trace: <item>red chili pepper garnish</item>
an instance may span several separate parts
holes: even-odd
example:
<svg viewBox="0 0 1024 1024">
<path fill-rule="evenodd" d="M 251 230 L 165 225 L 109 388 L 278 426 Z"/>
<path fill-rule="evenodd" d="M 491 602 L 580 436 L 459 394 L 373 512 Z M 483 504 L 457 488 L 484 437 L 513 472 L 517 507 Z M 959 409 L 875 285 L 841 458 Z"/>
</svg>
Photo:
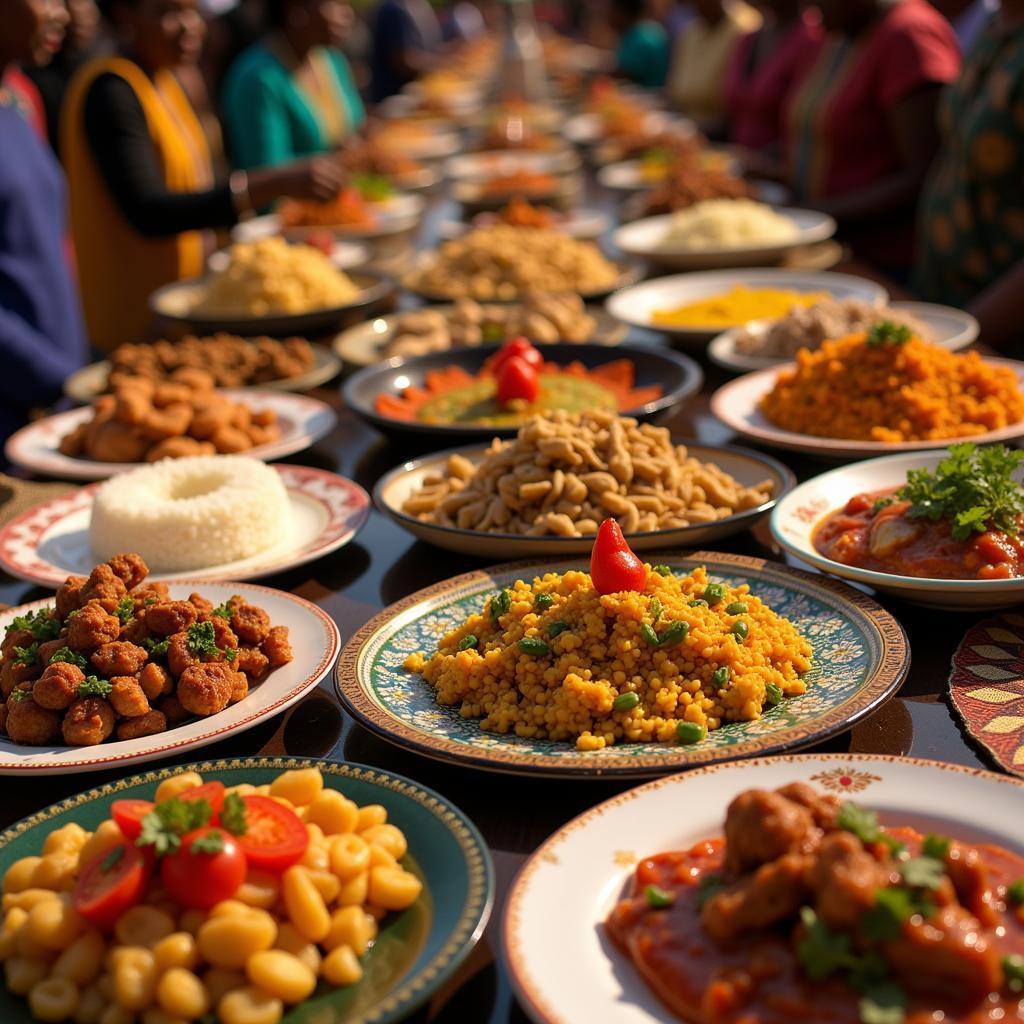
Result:
<svg viewBox="0 0 1024 1024">
<path fill-rule="evenodd" d="M 591 555 L 590 571 L 591 579 L 598 593 L 607 594 L 625 591 L 643 591 L 648 574 L 644 565 L 629 547 L 616 520 L 611 518 L 603 521 L 596 536 Z"/>
<path fill-rule="evenodd" d="M 506 406 L 512 401 L 519 400 L 531 403 L 536 400 L 540 389 L 539 377 L 535 368 L 519 357 L 513 357 L 505 362 L 498 371 L 496 394 L 499 405 Z"/>
<path fill-rule="evenodd" d="M 520 358 L 538 371 L 543 367 L 544 359 L 540 352 L 524 337 L 520 336 L 507 341 L 490 360 L 489 369 L 494 376 L 498 377 L 503 366 L 513 358 Z"/>
</svg>

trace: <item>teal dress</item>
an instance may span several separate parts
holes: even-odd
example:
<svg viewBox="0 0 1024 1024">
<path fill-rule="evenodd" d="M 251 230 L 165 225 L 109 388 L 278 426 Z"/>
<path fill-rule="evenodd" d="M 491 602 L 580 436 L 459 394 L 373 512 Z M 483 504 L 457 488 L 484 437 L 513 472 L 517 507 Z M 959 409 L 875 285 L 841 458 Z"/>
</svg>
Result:
<svg viewBox="0 0 1024 1024">
<path fill-rule="evenodd" d="M 644 19 L 635 23 L 622 36 L 616 54 L 618 71 L 638 85 L 657 89 L 665 84 L 669 62 L 669 40 L 664 28 L 656 22 Z"/>
<path fill-rule="evenodd" d="M 319 103 L 294 81 L 292 73 L 281 61 L 270 45 L 260 41 L 241 54 L 227 73 L 222 99 L 223 114 L 232 162 L 236 167 L 248 169 L 277 164 L 330 151 L 365 122 L 365 111 L 345 56 L 331 47 L 314 51 L 312 57 L 320 74 L 324 95 Z"/>
</svg>

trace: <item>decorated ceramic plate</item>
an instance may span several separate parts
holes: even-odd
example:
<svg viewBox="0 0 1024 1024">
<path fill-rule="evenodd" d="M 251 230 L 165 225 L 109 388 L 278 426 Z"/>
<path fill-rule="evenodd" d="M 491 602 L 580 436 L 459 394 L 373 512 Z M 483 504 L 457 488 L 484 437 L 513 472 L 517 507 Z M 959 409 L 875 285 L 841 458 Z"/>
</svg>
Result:
<svg viewBox="0 0 1024 1024">
<path fill-rule="evenodd" d="M 515 189 L 504 189 L 497 191 L 489 191 L 484 182 L 463 179 L 452 181 L 449 192 L 450 197 L 461 205 L 464 213 L 468 215 L 478 212 L 497 210 L 507 205 L 520 192 Z M 527 199 L 534 204 L 551 206 L 561 210 L 567 210 L 576 203 L 581 193 L 582 180 L 578 174 L 555 177 L 538 189 L 523 190 Z"/>
<path fill-rule="evenodd" d="M 495 874 L 485 842 L 469 819 L 441 795 L 407 778 L 368 766 L 311 759 L 252 757 L 209 761 L 165 768 L 114 781 L 66 799 L 12 826 L 0 835 L 0 872 L 5 872 L 18 858 L 38 854 L 48 833 L 72 822 L 92 831 L 108 816 L 113 799 L 152 799 L 155 786 L 168 777 L 190 770 L 200 773 L 205 781 L 219 781 L 227 785 L 268 783 L 282 771 L 312 767 L 321 770 L 326 788 L 337 790 L 360 805 L 380 804 L 388 811 L 388 818 L 408 836 L 409 850 L 402 863 L 423 881 L 422 895 L 408 910 L 387 917 L 375 943 L 361 961 L 365 977 L 353 987 L 334 989 L 322 984 L 308 1000 L 287 1010 L 281 1024 L 334 1024 L 393 1024 L 408 1015 L 448 981 L 479 940 L 492 910 Z M 7 1024 L 34 1024 L 25 1001 L 0 987 L 0 1018 Z"/>
<path fill-rule="evenodd" d="M 285 710 L 327 675 L 337 656 L 340 645 L 339 629 L 318 606 L 292 594 L 252 584 L 185 579 L 169 585 L 174 600 L 185 600 L 195 591 L 218 605 L 237 594 L 267 611 L 273 625 L 287 626 L 295 660 L 270 672 L 239 702 L 214 715 L 189 721 L 164 732 L 131 740 L 116 740 L 90 746 L 22 746 L 0 736 L 0 775 L 58 774 L 99 770 L 174 756 L 189 749 L 205 746 L 245 730 Z M 19 606 L 0 613 L 0 631 L 25 612 L 53 606 L 52 599 Z"/>
<path fill-rule="evenodd" d="M 744 267 L 781 261 L 792 249 L 816 244 L 832 237 L 837 225 L 833 218 L 815 211 L 784 207 L 775 211 L 793 224 L 793 236 L 786 241 L 773 243 L 753 243 L 741 246 L 695 248 L 676 240 L 665 241 L 675 215 L 668 214 L 646 218 L 619 227 L 612 236 L 613 244 L 626 255 L 644 259 L 656 266 L 672 270 L 691 270 L 721 267 Z"/>
<path fill-rule="evenodd" d="M 838 562 L 818 551 L 814 543 L 814 535 L 820 524 L 830 513 L 843 509 L 849 500 L 859 494 L 877 492 L 904 485 L 908 471 L 920 468 L 934 470 L 948 454 L 943 450 L 905 453 L 862 461 L 826 472 L 799 485 L 779 502 L 772 515 L 771 528 L 773 537 L 788 553 L 823 572 L 869 586 L 879 592 L 890 593 L 917 604 L 954 609 L 976 609 L 1006 607 L 1018 604 L 1024 597 L 1024 578 L 994 579 L 934 579 L 886 573 Z M 1024 478 L 1024 471 L 1019 471 L 1016 478 Z"/>
<path fill-rule="evenodd" d="M 349 328 L 337 335 L 333 342 L 333 350 L 346 367 L 361 367 L 375 364 L 387 358 L 386 348 L 396 335 L 395 327 L 401 320 L 401 313 L 374 318 Z M 591 305 L 586 308 L 586 313 L 596 321 L 595 334 L 588 340 L 589 344 L 613 346 L 623 342 L 629 329 L 599 306 Z M 431 308 L 444 315 L 454 311 L 455 305 L 436 305 Z"/>
<path fill-rule="evenodd" d="M 697 745 L 627 743 L 581 753 L 574 744 L 483 732 L 476 720 L 461 717 L 457 708 L 439 706 L 428 683 L 402 667 L 409 654 L 433 651 L 440 637 L 480 609 L 494 590 L 535 574 L 587 568 L 579 561 L 511 563 L 465 574 L 411 595 L 378 615 L 349 641 L 337 666 L 334 683 L 346 708 L 366 727 L 390 741 L 424 755 L 463 765 L 510 773 L 599 778 L 655 775 L 708 763 L 798 749 L 842 731 L 886 702 L 909 670 L 909 650 L 904 632 L 894 618 L 868 597 L 840 583 L 758 559 L 711 552 L 697 552 L 690 555 L 660 554 L 647 556 L 681 575 L 705 565 L 711 577 L 732 584 L 746 583 L 780 615 L 792 620 L 813 645 L 814 659 L 805 695 L 784 702 L 757 721 L 726 724 Z"/>
<path fill-rule="evenodd" d="M 606 1024 L 663 1024 L 672 1017 L 630 962 L 607 937 L 603 924 L 629 882 L 640 859 L 665 851 L 686 849 L 706 837 L 721 835 L 726 808 L 735 795 L 752 788 L 769 789 L 800 781 L 841 796 L 877 812 L 883 824 L 912 822 L 918 830 L 992 842 L 1023 853 L 1018 811 L 1024 796 L 1024 783 L 1016 779 L 946 763 L 872 755 L 824 754 L 770 758 L 708 767 L 653 782 L 607 800 L 568 823 L 541 846 L 519 872 L 509 895 L 502 927 L 502 952 L 518 999 L 535 1024 L 573 1024 L 591 1019 Z"/>
<path fill-rule="evenodd" d="M 274 466 L 287 490 L 292 517 L 288 538 L 249 558 L 189 571 L 194 579 L 252 579 L 268 576 L 315 560 L 349 543 L 365 523 L 370 511 L 369 497 L 361 487 L 346 478 L 316 468 L 279 464 Z M 66 495 L 50 499 L 30 508 L 0 528 L 0 567 L 11 575 L 48 588 L 57 589 L 72 574 L 87 576 L 97 561 L 89 546 L 89 526 L 92 506 L 98 483 Z M 171 574 L 152 573 L 149 580 L 173 579 Z"/>
<path fill-rule="evenodd" d="M 753 372 L 737 378 L 720 387 L 711 397 L 711 410 L 718 419 L 746 440 L 771 447 L 800 452 L 826 459 L 862 459 L 890 453 L 934 450 L 959 440 L 968 440 L 981 445 L 1024 437 L 1024 421 L 964 438 L 951 438 L 938 441 L 913 441 L 887 442 L 821 437 L 793 432 L 774 426 L 760 411 L 760 400 L 771 390 L 780 372 L 796 365 L 788 363 L 781 366 Z M 985 362 L 993 366 L 1011 369 L 1024 388 L 1024 362 L 987 356 Z"/>
<path fill-rule="evenodd" d="M 232 230 L 232 240 L 237 241 L 251 241 L 274 235 L 283 235 L 293 241 L 305 241 L 312 235 L 320 236 L 326 232 L 343 239 L 371 240 L 410 231 L 418 225 L 425 207 L 425 201 L 422 195 L 398 194 L 383 202 L 369 204 L 374 216 L 373 226 L 332 225 L 305 227 L 284 227 L 278 214 L 269 214 L 242 221 Z"/>
<path fill-rule="evenodd" d="M 593 544 L 593 537 L 533 536 L 466 529 L 426 522 L 401 510 L 404 504 L 428 476 L 444 476 L 448 458 L 456 453 L 478 464 L 488 451 L 486 446 L 442 452 L 403 464 L 382 477 L 374 488 L 374 500 L 377 507 L 414 536 L 445 549 L 484 558 L 503 559 L 575 554 L 588 557 Z M 749 529 L 773 508 L 779 497 L 790 489 L 795 479 L 792 473 L 776 460 L 752 451 L 724 446 L 712 446 L 676 439 L 675 444 L 685 444 L 690 455 L 706 463 L 714 463 L 744 486 L 753 486 L 769 479 L 773 484 L 773 496 L 762 505 L 718 520 L 674 529 L 627 534 L 628 541 L 633 550 L 644 551 L 666 547 L 695 547 Z M 3 535 L 0 531 L 0 558 Z"/>
<path fill-rule="evenodd" d="M 31 423 L 8 438 L 4 451 L 9 461 L 40 474 L 74 480 L 99 480 L 139 467 L 139 463 L 108 463 L 63 455 L 59 450 L 60 440 L 92 416 L 92 408 L 87 406 L 62 412 Z M 243 454 L 266 462 L 305 450 L 331 431 L 338 419 L 334 410 L 324 402 L 306 396 L 277 391 L 254 389 L 224 389 L 221 393 L 238 402 L 243 402 L 254 411 L 273 409 L 281 432 L 277 441 L 249 449 Z"/>
<path fill-rule="evenodd" d="M 903 311 L 913 316 L 928 327 L 933 342 L 952 351 L 958 351 L 975 342 L 980 329 L 977 320 L 969 313 L 950 307 L 929 303 L 906 301 L 889 301 L 887 307 Z M 736 343 L 740 331 L 748 331 L 759 338 L 767 331 L 773 321 L 750 321 L 744 328 L 733 328 L 715 337 L 708 346 L 707 353 L 712 362 L 730 371 L 742 373 L 778 366 L 790 361 L 789 357 L 764 356 L 738 351 Z"/>
<path fill-rule="evenodd" d="M 321 386 L 334 378 L 340 371 L 341 365 L 336 355 L 328 348 L 322 345 L 313 345 L 314 365 L 303 374 L 259 384 L 261 388 L 285 391 L 302 392 Z M 82 404 L 90 403 L 106 390 L 111 364 L 107 359 L 84 367 L 69 376 L 64 383 L 64 393 Z"/>
</svg>

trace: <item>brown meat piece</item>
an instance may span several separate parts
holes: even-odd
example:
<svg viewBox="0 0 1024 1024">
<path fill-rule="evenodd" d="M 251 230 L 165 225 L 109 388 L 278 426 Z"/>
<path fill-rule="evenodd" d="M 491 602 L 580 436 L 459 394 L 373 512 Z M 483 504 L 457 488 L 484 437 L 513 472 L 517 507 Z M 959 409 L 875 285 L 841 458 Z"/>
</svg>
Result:
<svg viewBox="0 0 1024 1024">
<path fill-rule="evenodd" d="M 829 831 L 834 827 L 835 819 L 842 802 L 838 796 L 820 792 L 805 782 L 795 782 L 775 790 L 778 794 L 810 810 L 816 825 L 825 831 Z"/>
<path fill-rule="evenodd" d="M 41 666 L 37 663 L 27 665 L 19 663 L 10 658 L 5 660 L 0 668 L 0 691 L 6 699 L 19 686 L 39 677 Z"/>
<path fill-rule="evenodd" d="M 105 699 L 98 697 L 85 697 L 77 700 L 68 710 L 63 720 L 62 729 L 64 741 L 69 745 L 97 745 L 107 739 L 113 731 L 115 720 L 115 714 L 110 704 Z"/>
<path fill-rule="evenodd" d="M 108 697 L 110 703 L 116 713 L 120 716 L 128 718 L 140 717 L 150 711 L 150 704 L 138 681 L 133 675 L 114 676 L 110 680 L 112 689 Z"/>
<path fill-rule="evenodd" d="M 265 675 L 269 666 L 269 659 L 259 648 L 242 646 L 238 648 L 238 654 L 232 666 L 239 672 L 244 672 L 250 681 L 257 681 Z"/>
<path fill-rule="evenodd" d="M 72 575 L 59 587 L 56 593 L 56 610 L 58 615 L 63 621 L 69 613 L 81 607 L 84 602 L 82 596 L 82 589 L 88 581 L 88 577 Z"/>
<path fill-rule="evenodd" d="M 790 852 L 809 852 L 820 838 L 820 831 L 815 827 L 811 813 L 808 809 L 773 792 L 753 789 L 739 794 L 728 807 L 724 828 L 726 841 L 726 867 L 733 875 L 739 875 Z"/>
<path fill-rule="evenodd" d="M 261 647 L 262 652 L 268 659 L 271 668 L 276 668 L 284 665 L 292 661 L 294 656 L 289 638 L 288 626 L 276 626 L 271 628 Z"/>
<path fill-rule="evenodd" d="M 241 643 L 251 646 L 258 646 L 267 638 L 271 627 L 270 617 L 263 609 L 250 604 L 240 597 L 234 596 L 228 604 L 231 611 L 231 627 Z"/>
<path fill-rule="evenodd" d="M 30 630 L 26 629 L 8 629 L 0 646 L 0 656 L 6 657 L 12 656 L 15 647 L 28 648 L 34 641 L 34 636 Z"/>
<path fill-rule="evenodd" d="M 66 637 L 62 636 L 52 640 L 40 643 L 37 651 L 37 655 L 40 665 L 44 667 L 48 666 L 53 655 L 67 645 Z"/>
<path fill-rule="evenodd" d="M 87 457 L 96 461 L 116 463 L 141 463 L 152 443 L 135 428 L 112 420 L 98 422 L 94 420 L 86 429 L 84 441 L 84 450 Z"/>
<path fill-rule="evenodd" d="M 197 621 L 197 613 L 195 607 L 187 601 L 172 601 L 150 606 L 146 611 L 145 618 L 147 627 L 154 635 L 167 636 L 184 632 Z"/>
<path fill-rule="evenodd" d="M 182 706 L 176 695 L 170 694 L 160 699 L 158 703 L 158 709 L 165 717 L 168 726 L 176 725 L 187 720 L 190 716 L 189 712 Z"/>
<path fill-rule="evenodd" d="M 806 901 L 808 893 L 807 876 L 812 864 L 812 857 L 806 854 L 788 853 L 777 859 L 763 865 L 754 872 L 716 893 L 707 900 L 701 912 L 701 923 L 705 931 L 718 941 L 725 942 L 749 931 L 764 929 L 795 916 Z"/>
<path fill-rule="evenodd" d="M 229 704 L 235 704 L 241 701 L 247 696 L 249 688 L 248 680 L 245 674 L 241 672 L 236 671 L 231 674 L 231 690 L 229 700 Z"/>
<path fill-rule="evenodd" d="M 166 731 L 168 723 L 164 714 L 157 710 L 152 710 L 140 716 L 123 720 L 117 727 L 117 736 L 119 740 L 128 740 L 159 733 Z"/>
<path fill-rule="evenodd" d="M 182 437 L 187 434 L 193 415 L 192 406 L 183 401 L 166 405 L 164 408 L 153 408 L 145 415 L 138 428 L 142 435 L 151 442 L 159 442 L 169 439 Z"/>
<path fill-rule="evenodd" d="M 62 711 L 69 707 L 78 697 L 78 687 L 85 679 L 84 673 L 75 665 L 68 663 L 57 663 L 47 667 L 40 678 L 35 683 L 32 690 L 32 698 L 40 707 L 56 711 Z"/>
<path fill-rule="evenodd" d="M 141 671 L 138 678 L 139 684 L 147 699 L 152 703 L 159 697 L 172 692 L 174 687 L 173 681 L 168 671 L 162 666 L 155 662 L 150 662 Z"/>
<path fill-rule="evenodd" d="M 219 428 L 211 435 L 210 440 L 219 454 L 234 454 L 249 450 L 254 445 L 247 432 L 232 426 L 226 425 Z"/>
<path fill-rule="evenodd" d="M 133 553 L 121 553 L 110 558 L 107 563 L 115 575 L 122 580 L 128 590 L 131 591 L 138 587 L 149 573 L 148 567 L 140 555 Z"/>
<path fill-rule="evenodd" d="M 945 862 L 948 878 L 954 889 L 957 900 L 986 927 L 993 928 L 999 924 L 1000 916 L 993 906 L 995 895 L 988 870 L 977 849 L 953 843 Z"/>
<path fill-rule="evenodd" d="M 144 584 L 132 589 L 131 594 L 136 606 L 136 615 L 140 614 L 143 609 L 157 603 L 164 603 L 170 600 L 169 590 L 166 583 L 158 581 Z"/>
<path fill-rule="evenodd" d="M 188 635 L 184 631 L 174 635 L 170 638 L 166 656 L 169 670 L 173 676 L 180 677 L 190 666 L 200 665 L 200 658 L 188 647 Z"/>
<path fill-rule="evenodd" d="M 157 408 L 164 409 L 184 404 L 191 406 L 192 394 L 188 386 L 182 383 L 163 382 L 156 385 L 153 392 L 153 403 Z"/>
<path fill-rule="evenodd" d="M 196 610 L 199 619 L 204 620 L 210 617 L 210 614 L 215 606 L 214 604 L 199 594 L 194 592 L 189 596 L 188 601 Z"/>
<path fill-rule="evenodd" d="M 109 614 L 98 602 L 90 601 L 68 620 L 68 646 L 78 652 L 90 652 L 107 643 L 115 642 L 120 635 L 121 625 L 120 620 L 114 615 Z"/>
<path fill-rule="evenodd" d="M 942 908 L 925 922 L 916 917 L 904 923 L 899 939 L 883 944 L 882 951 L 900 982 L 912 992 L 948 1002 L 956 1006 L 973 1007 L 990 993 L 999 989 L 1002 981 L 1001 959 L 999 954 L 980 933 L 981 926 L 977 918 L 962 907 L 954 904 Z"/>
<path fill-rule="evenodd" d="M 102 645 L 91 656 L 92 664 L 101 675 L 106 677 L 121 676 L 134 676 L 142 669 L 148 658 L 148 653 L 144 648 L 124 641 L 117 641 Z"/>
<path fill-rule="evenodd" d="M 113 613 L 121 600 L 128 594 L 124 583 L 105 562 L 94 567 L 94 568 L 82 590 L 81 595 L 83 604 L 93 601 L 97 602 L 105 611 Z"/>
<path fill-rule="evenodd" d="M 810 875 L 810 882 L 817 895 L 816 909 L 819 916 L 831 929 L 852 931 L 859 925 L 862 915 L 874 905 L 876 892 L 889 884 L 893 868 L 878 861 L 864 848 L 859 839 L 847 832 L 835 832 L 825 836 L 816 852 L 815 863 Z"/>
<path fill-rule="evenodd" d="M 86 438 L 89 431 L 89 423 L 81 423 L 68 433 L 62 437 L 58 445 L 58 449 L 61 454 L 72 458 L 81 456 L 83 452 Z"/>
<path fill-rule="evenodd" d="M 8 737 L 14 742 L 23 745 L 44 746 L 54 743 L 60 735 L 60 715 L 55 711 L 40 707 L 32 698 L 8 702 L 6 728 Z"/>
<path fill-rule="evenodd" d="M 211 443 L 197 440 L 191 437 L 171 437 L 160 441 L 151 448 L 145 458 L 146 463 L 156 462 L 166 458 L 176 458 L 200 455 L 216 454 L 216 449 Z"/>
<path fill-rule="evenodd" d="M 231 628 L 227 620 L 219 616 L 211 616 L 209 620 L 213 626 L 215 642 L 216 646 L 223 651 L 228 649 L 237 650 L 240 645 L 239 639 Z"/>
<path fill-rule="evenodd" d="M 208 716 L 221 711 L 226 707 L 230 699 L 234 683 L 234 673 L 225 663 L 206 663 L 192 666 L 184 671 L 178 681 L 177 696 L 185 710 L 195 715 Z"/>
<path fill-rule="evenodd" d="M 0 703 L 0 733 L 6 734 L 6 726 L 8 714 L 8 707 L 7 703 Z"/>
<path fill-rule="evenodd" d="M 151 637 L 144 620 L 137 617 L 135 617 L 122 627 L 119 637 L 119 641 L 136 646 L 142 647 L 145 640 Z"/>
</svg>

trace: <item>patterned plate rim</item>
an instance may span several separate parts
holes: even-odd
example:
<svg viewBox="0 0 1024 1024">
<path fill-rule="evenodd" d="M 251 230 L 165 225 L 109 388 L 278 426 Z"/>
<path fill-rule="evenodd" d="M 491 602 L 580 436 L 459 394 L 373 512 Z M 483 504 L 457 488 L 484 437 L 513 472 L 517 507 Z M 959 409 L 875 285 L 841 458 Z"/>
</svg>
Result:
<svg viewBox="0 0 1024 1024">
<path fill-rule="evenodd" d="M 886 702 L 903 682 L 910 668 L 910 651 L 905 631 L 896 618 L 870 597 L 840 581 L 755 557 L 709 551 L 645 551 L 645 561 L 661 560 L 671 565 L 683 562 L 755 572 L 767 578 L 799 580 L 804 587 L 844 603 L 873 630 L 881 648 L 875 671 L 855 695 L 820 718 L 812 730 L 808 725 L 789 728 L 772 737 L 743 740 L 723 749 L 686 747 L 686 757 L 679 757 L 680 747 L 667 746 L 664 754 L 629 756 L 616 754 L 614 747 L 595 753 L 560 756 L 541 754 L 523 755 L 489 748 L 481 750 L 412 727 L 380 709 L 367 694 L 359 674 L 359 662 L 364 648 L 393 619 L 418 605 L 472 583 L 507 574 L 550 566 L 551 560 L 519 560 L 461 574 L 411 594 L 376 615 L 349 639 L 333 671 L 335 690 L 344 707 L 363 726 L 391 743 L 438 760 L 505 773 L 601 779 L 651 776 L 717 762 L 791 752 L 844 731 Z M 557 562 L 573 562 L 572 556 L 562 556 Z"/>
<path fill-rule="evenodd" d="M 516 874 L 509 888 L 500 926 L 500 954 L 516 995 L 522 1002 L 529 1018 L 544 1024 L 568 1024 L 563 1017 L 556 1013 L 525 972 L 523 957 L 515 931 L 521 919 L 521 904 L 532 876 L 540 866 L 554 856 L 553 849 L 571 832 L 577 830 L 608 811 L 673 782 L 678 775 L 661 778 L 634 788 L 599 803 L 567 822 L 540 845 Z M 821 753 L 817 754 L 792 754 L 746 760 L 743 766 L 773 765 L 781 763 L 810 764 L 818 761 L 843 765 L 900 764 L 960 773 L 1002 783 L 1024 787 L 1024 780 L 984 769 L 935 760 L 883 754 L 847 753 Z M 685 773 L 687 780 L 729 770 L 737 766 L 728 762 L 704 766 Z"/>
<path fill-rule="evenodd" d="M 276 464 L 271 466 L 282 478 L 286 490 L 318 504 L 324 509 L 327 520 L 320 534 L 300 547 L 294 547 L 272 561 L 259 563 L 241 571 L 229 573 L 233 579 L 244 580 L 260 578 L 300 566 L 328 554 L 349 543 L 364 526 L 371 510 L 371 500 L 366 491 L 353 481 L 325 470 L 289 464 Z M 90 505 L 92 497 L 101 484 L 97 482 L 70 493 L 53 497 L 30 507 L 0 527 L 0 568 L 16 578 L 45 587 L 59 587 L 70 573 L 61 571 L 54 563 L 37 558 L 37 564 L 48 566 L 52 571 L 33 571 L 32 567 L 17 561 L 10 552 L 15 542 L 13 535 L 21 528 L 28 533 L 21 541 L 36 548 L 43 534 L 63 519 Z M 330 506 L 317 494 L 304 489 L 309 480 L 318 480 L 345 493 L 351 507 L 344 518 L 335 516 Z M 219 565 L 189 572 L 194 578 L 214 581 L 224 577 Z M 55 519 L 45 518 L 46 511 L 62 504 L 67 506 L 61 516 Z M 154 574 L 153 579 L 165 579 L 164 574 Z M 32 523 L 37 517 L 44 517 L 41 522 Z"/>
<path fill-rule="evenodd" d="M 101 759 L 36 761 L 29 764 L 9 763 L 0 764 L 0 775 L 25 775 L 84 770 L 103 770 L 119 764 L 142 763 L 179 751 L 205 746 L 227 736 L 240 733 L 288 708 L 319 683 L 329 672 L 341 645 L 340 633 L 332 618 L 312 602 L 290 592 L 242 581 L 238 586 L 246 590 L 267 593 L 292 602 L 317 619 L 324 628 L 325 638 L 324 651 L 315 667 L 300 681 L 271 705 L 232 724 L 222 726 L 187 740 L 172 741 L 142 750 L 107 756 Z M 6 609 L 2 612 L 5 618 L 52 605 L 52 597 Z M 214 582 L 230 587 L 235 581 L 212 581 L 208 579 L 176 578 L 164 582 L 177 586 L 207 586 Z M 84 750 L 99 750 L 110 749 L 107 744 L 80 748 Z M 173 737 L 177 729 L 169 729 L 157 736 Z M 217 714 L 206 720 L 215 722 Z M 73 749 L 59 746 L 58 750 Z"/>
<path fill-rule="evenodd" d="M 57 815 L 138 785 L 154 783 L 185 771 L 196 771 L 201 774 L 240 769 L 272 769 L 285 770 L 315 767 L 327 774 L 342 778 L 352 778 L 385 788 L 422 806 L 452 835 L 464 855 L 467 878 L 466 902 L 452 935 L 432 960 L 374 1007 L 354 1018 L 347 1018 L 346 1024 L 393 1024 L 420 1005 L 450 978 L 479 941 L 493 909 L 495 884 L 493 862 L 486 843 L 471 819 L 449 800 L 434 790 L 398 773 L 354 762 L 338 762 L 309 757 L 273 756 L 249 756 L 170 765 L 102 784 L 53 804 L 21 820 L 0 833 L 0 847 Z"/>
</svg>

